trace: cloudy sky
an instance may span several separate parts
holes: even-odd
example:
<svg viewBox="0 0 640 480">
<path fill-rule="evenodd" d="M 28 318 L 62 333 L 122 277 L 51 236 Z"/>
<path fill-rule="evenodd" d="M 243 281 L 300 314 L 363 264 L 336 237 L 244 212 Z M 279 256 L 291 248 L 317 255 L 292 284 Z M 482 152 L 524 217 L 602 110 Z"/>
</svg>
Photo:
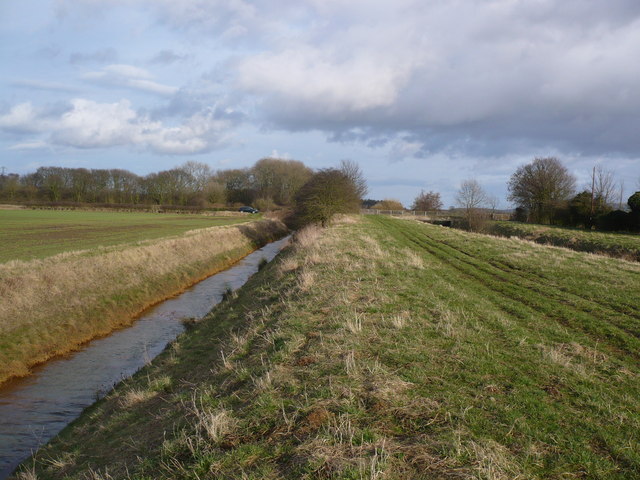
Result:
<svg viewBox="0 0 640 480">
<path fill-rule="evenodd" d="M 578 178 L 579 187 L 587 184 L 592 165 L 601 164 L 625 182 L 626 196 L 640 187 L 640 2 L 634 0 L 108 0 L 4 0 L 0 2 L 0 163 L 9 172 L 26 173 L 46 165 L 94 168 L 123 168 L 142 174 L 169 168 L 191 160 L 206 162 L 215 169 L 249 166 L 266 155 L 298 159 L 315 168 L 335 166 L 343 159 L 358 160 L 368 179 L 371 198 L 393 197 L 409 205 L 420 189 L 440 191 L 448 207 L 462 179 L 475 178 L 506 207 L 506 182 L 516 168 L 538 156 L 557 156 Z"/>
</svg>

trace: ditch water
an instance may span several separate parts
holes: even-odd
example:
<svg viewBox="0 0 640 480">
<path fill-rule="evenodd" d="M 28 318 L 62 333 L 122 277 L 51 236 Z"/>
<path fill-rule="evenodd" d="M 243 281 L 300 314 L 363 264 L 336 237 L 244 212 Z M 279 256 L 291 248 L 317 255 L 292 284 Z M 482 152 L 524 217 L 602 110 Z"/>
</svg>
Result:
<svg viewBox="0 0 640 480">
<path fill-rule="evenodd" d="M 235 290 L 244 284 L 258 269 L 258 265 L 263 258 L 270 262 L 289 241 L 287 237 L 269 244 L 250 254 L 233 266 L 202 281 L 180 294 L 146 310 L 132 326 L 115 332 L 106 337 L 89 342 L 83 349 L 66 356 L 54 359 L 34 369 L 32 375 L 11 382 L 0 388 L 0 480 L 7 478 L 21 461 L 28 457 L 77 417 L 88 406 L 104 395 L 117 383 L 133 374 L 159 353 L 185 329 L 181 320 L 190 317 L 202 318 L 221 300 L 224 292 L 229 288 Z"/>
</svg>

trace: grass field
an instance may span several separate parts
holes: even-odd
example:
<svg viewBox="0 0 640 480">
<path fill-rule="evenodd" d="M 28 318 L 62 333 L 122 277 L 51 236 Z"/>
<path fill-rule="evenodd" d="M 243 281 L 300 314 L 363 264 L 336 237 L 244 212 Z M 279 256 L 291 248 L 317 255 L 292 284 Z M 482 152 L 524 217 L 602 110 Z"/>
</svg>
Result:
<svg viewBox="0 0 640 480">
<path fill-rule="evenodd" d="M 494 222 L 490 227 L 490 233 L 505 236 L 515 236 L 538 243 L 570 248 L 575 250 L 607 255 L 631 260 L 640 261 L 640 235 L 624 233 L 609 233 L 570 228 L 513 222 Z"/>
<path fill-rule="evenodd" d="M 580 478 L 613 479 L 640 478 L 640 265 L 631 262 L 389 218 L 375 217 L 344 222 L 328 229 L 301 231 L 295 246 L 249 281 L 236 298 L 224 303 L 180 338 L 157 359 L 94 406 L 25 465 L 25 478 L 240 479 L 420 479 L 443 478 L 495 479 Z"/>
<path fill-rule="evenodd" d="M 101 246 L 110 246 L 177 235 L 195 229 L 238 223 L 256 219 L 249 216 L 223 217 L 216 217 L 200 215 L 191 215 L 86 211 L 26 210 L 0 210 L 0 243 L 3 247 L 0 251 L 0 263 L 15 259 L 26 260 L 45 257 L 72 250 L 92 249 Z"/>
</svg>

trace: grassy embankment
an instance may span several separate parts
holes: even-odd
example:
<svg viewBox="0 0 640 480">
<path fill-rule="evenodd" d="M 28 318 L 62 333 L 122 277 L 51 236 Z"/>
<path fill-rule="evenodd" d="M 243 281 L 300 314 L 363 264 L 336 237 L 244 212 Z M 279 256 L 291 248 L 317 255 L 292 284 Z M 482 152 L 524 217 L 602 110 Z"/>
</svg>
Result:
<svg viewBox="0 0 640 480">
<path fill-rule="evenodd" d="M 45 258 L 24 261 L 14 260 L 0 264 L 0 382 L 12 377 L 27 374 L 30 367 L 55 355 L 68 352 L 89 340 L 132 322 L 136 315 L 149 306 L 232 264 L 259 246 L 284 234 L 287 229 L 279 222 L 267 220 L 235 226 L 204 226 L 237 223 L 239 219 L 185 218 L 168 218 L 158 215 L 135 224 L 145 214 L 99 214 L 87 212 L 43 212 L 52 220 L 50 225 L 32 220 L 32 230 L 17 227 L 13 232 L 4 224 L 2 237 L 14 239 L 7 247 L 17 257 L 19 252 L 42 256 L 45 251 L 92 246 L 100 243 L 99 237 L 104 233 L 104 243 L 113 245 L 66 252 Z M 51 213 L 74 219 L 58 228 Z M 81 221 L 90 224 L 91 217 L 101 217 L 89 227 L 78 225 L 78 213 L 83 217 Z M 152 239 L 130 243 L 141 238 Z M 49 237 L 53 246 L 46 244 Z"/>
<path fill-rule="evenodd" d="M 375 479 L 464 478 L 640 478 L 640 321 L 639 264 L 520 241 L 474 234 L 408 221 L 377 217 L 342 224 L 323 231 L 306 231 L 292 248 L 250 280 L 236 298 L 222 304 L 139 373 L 116 388 L 28 462 L 24 478 L 247 479 L 371 478 Z"/>
<path fill-rule="evenodd" d="M 514 236 L 538 243 L 568 248 L 575 250 L 611 256 L 640 262 L 640 235 L 623 233 L 609 233 L 562 227 L 512 222 L 492 222 L 489 228 L 489 233 L 496 235 L 509 237 Z"/>
<path fill-rule="evenodd" d="M 150 240 L 182 234 L 190 230 L 241 223 L 254 219 L 250 216 L 240 214 L 230 217 L 218 217 L 201 215 L 111 212 L 92 211 L 18 210 L 0 210 L 0 243 L 3 247 L 0 251 L 0 264 L 12 260 L 28 260 L 47 257 L 64 252 L 89 249 Z"/>
</svg>

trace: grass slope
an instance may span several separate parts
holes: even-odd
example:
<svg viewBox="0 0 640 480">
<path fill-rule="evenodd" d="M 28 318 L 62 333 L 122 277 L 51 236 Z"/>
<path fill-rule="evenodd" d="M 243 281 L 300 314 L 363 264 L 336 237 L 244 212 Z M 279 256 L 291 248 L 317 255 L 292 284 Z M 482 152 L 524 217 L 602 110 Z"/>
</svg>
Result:
<svg viewBox="0 0 640 480">
<path fill-rule="evenodd" d="M 640 261 L 640 235 L 627 233 L 609 233 L 562 227 L 512 222 L 493 222 L 490 227 L 490 233 L 508 237 L 513 236 L 543 244 L 564 247 L 580 251 L 602 254 L 631 260 Z"/>
<path fill-rule="evenodd" d="M 23 468 L 24 478 L 267 479 L 577 478 L 640 478 L 640 344 L 640 265 L 619 260 L 377 216 L 299 235 L 297 245 L 247 283 L 236 298 L 221 305 L 142 371 L 91 408 Z"/>
<path fill-rule="evenodd" d="M 228 225 L 253 220 L 247 216 L 225 217 L 216 217 L 201 215 L 108 212 L 90 211 L 23 210 L 0 210 L 0 244 L 4 246 L 0 251 L 0 263 L 12 260 L 27 260 L 46 257 L 68 251 L 90 249 L 100 246 L 120 245 L 182 234 L 190 230 L 215 226 Z"/>
<path fill-rule="evenodd" d="M 22 261 L 15 260 L 0 265 L 0 383 L 9 378 L 29 374 L 28 368 L 55 355 L 67 353 L 87 341 L 109 333 L 115 329 L 130 324 L 142 310 L 181 291 L 198 281 L 231 265 L 260 246 L 284 235 L 288 229 L 280 222 L 271 219 L 234 226 L 214 227 L 189 231 L 181 235 L 148 241 L 125 246 L 120 245 L 60 254 L 40 260 Z"/>
</svg>

